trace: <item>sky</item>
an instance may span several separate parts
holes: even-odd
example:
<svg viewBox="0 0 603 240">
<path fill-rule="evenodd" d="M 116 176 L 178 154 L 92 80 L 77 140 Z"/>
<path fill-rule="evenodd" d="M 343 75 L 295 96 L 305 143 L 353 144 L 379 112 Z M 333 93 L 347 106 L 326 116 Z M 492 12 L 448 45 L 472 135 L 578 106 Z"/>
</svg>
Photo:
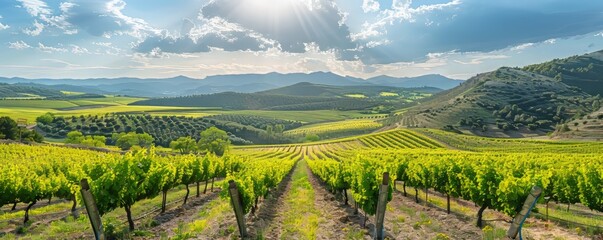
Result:
<svg viewBox="0 0 603 240">
<path fill-rule="evenodd" d="M 574 55 L 603 50 L 603 1 L 597 0 L 289 0 L 9 0 L 1 0 L 0 5 L 0 76 L 34 78 L 111 78 L 122 77 L 161 78 L 182 75 L 194 78 L 201 78 L 211 75 L 278 72 L 283 73 L 329 71 L 337 74 L 365 78 L 381 75 L 404 77 L 431 74 L 441 74 L 452 78 L 463 79 L 504 66 L 521 66 Z"/>
</svg>

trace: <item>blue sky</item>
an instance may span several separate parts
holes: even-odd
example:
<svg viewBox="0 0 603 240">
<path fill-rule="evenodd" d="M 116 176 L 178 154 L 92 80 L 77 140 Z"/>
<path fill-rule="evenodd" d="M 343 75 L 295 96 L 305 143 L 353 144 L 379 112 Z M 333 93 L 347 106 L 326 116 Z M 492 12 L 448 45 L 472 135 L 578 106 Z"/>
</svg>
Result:
<svg viewBox="0 0 603 240">
<path fill-rule="evenodd" d="M 166 1 L 144 0 L 5 0 L 0 3 L 0 76 L 33 78 L 168 77 L 179 75 L 201 78 L 209 75 L 246 73 L 331 71 L 338 74 L 366 78 L 379 75 L 402 76 L 414 76 L 426 74 L 439 74 L 462 79 L 503 66 L 519 66 L 603 49 L 603 0 L 568 1 L 564 0 L 348 0 L 180 0 Z"/>
</svg>

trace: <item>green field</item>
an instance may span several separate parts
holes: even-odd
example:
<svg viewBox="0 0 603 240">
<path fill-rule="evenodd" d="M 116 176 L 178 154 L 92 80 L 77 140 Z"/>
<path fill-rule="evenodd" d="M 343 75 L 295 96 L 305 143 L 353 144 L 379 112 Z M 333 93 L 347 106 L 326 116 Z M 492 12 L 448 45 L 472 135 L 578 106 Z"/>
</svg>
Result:
<svg viewBox="0 0 603 240">
<path fill-rule="evenodd" d="M 197 114 L 202 115 L 202 111 L 207 108 L 170 107 L 150 106 L 131 106 L 127 104 L 143 99 L 141 98 L 119 97 L 109 97 L 105 98 L 88 98 L 69 100 L 0 100 L 0 116 L 8 116 L 14 119 L 21 118 L 25 118 L 31 123 L 35 121 L 35 118 L 47 112 L 51 112 L 58 116 L 99 115 L 109 113 L 122 113 L 129 112 L 138 113 L 156 111 L 160 111 L 162 115 L 179 115 L 179 113 L 184 111 L 189 114 Z"/>
<path fill-rule="evenodd" d="M 350 120 L 338 121 L 324 123 L 320 123 L 303 126 L 295 129 L 291 130 L 285 132 L 286 135 L 299 136 L 303 137 L 308 134 L 314 134 L 318 135 L 322 137 L 330 138 L 336 136 L 340 136 L 358 134 L 369 132 L 377 129 L 383 126 L 379 123 L 375 122 L 374 120 L 364 119 L 354 119 Z"/>
<path fill-rule="evenodd" d="M 120 97 L 114 97 L 110 96 L 106 98 L 88 98 L 69 100 L 0 100 L 0 116 L 8 116 L 14 119 L 22 118 L 28 119 L 29 122 L 34 122 L 35 118 L 47 112 L 51 112 L 59 116 L 99 115 L 109 113 L 148 113 L 156 116 L 171 115 L 193 117 L 203 117 L 212 115 L 227 114 L 232 114 L 251 115 L 288 120 L 300 121 L 306 123 L 311 123 L 335 121 L 339 121 L 347 119 L 371 116 L 370 114 L 363 114 L 357 111 L 318 110 L 308 111 L 279 111 L 257 110 L 222 110 L 214 108 L 190 107 L 143 106 L 126 105 L 128 104 L 142 99 L 143 98 Z"/>
</svg>

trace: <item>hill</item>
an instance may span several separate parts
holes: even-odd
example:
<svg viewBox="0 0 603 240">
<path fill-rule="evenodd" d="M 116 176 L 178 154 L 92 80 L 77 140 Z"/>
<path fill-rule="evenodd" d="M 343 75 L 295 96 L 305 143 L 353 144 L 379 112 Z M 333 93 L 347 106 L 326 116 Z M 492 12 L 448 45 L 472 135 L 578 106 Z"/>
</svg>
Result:
<svg viewBox="0 0 603 240">
<path fill-rule="evenodd" d="M 557 59 L 540 64 L 529 65 L 523 68 L 523 70 L 540 74 L 553 78 L 570 86 L 575 86 L 592 95 L 599 95 L 603 94 L 603 50 L 588 54 L 561 59 Z"/>
<path fill-rule="evenodd" d="M 576 119 L 572 121 L 557 129 L 554 134 L 554 138 L 563 139 L 568 139 L 595 140 L 599 141 L 603 139 L 603 107 L 599 109 L 599 110 L 585 116 Z"/>
<path fill-rule="evenodd" d="M 163 98 L 144 100 L 133 103 L 131 105 L 171 106 L 190 107 L 219 107 L 227 109 L 246 110 L 322 110 L 328 109 L 347 110 L 361 110 L 371 108 L 383 104 L 379 102 L 366 99 L 352 98 L 319 97 L 295 96 L 251 93 L 244 93 L 227 92 L 221 93 L 202 95 L 196 95 L 180 97 Z"/>
<path fill-rule="evenodd" d="M 422 93 L 436 93 L 442 91 L 441 89 L 428 87 L 422 88 L 403 88 L 387 86 L 338 86 L 321 84 L 317 84 L 306 82 L 299 83 L 284 87 L 258 92 L 261 94 L 274 94 L 296 96 L 310 96 L 333 97 L 343 97 L 353 95 L 359 95 L 371 98 L 376 98 L 395 95 L 402 95 L 413 92 Z"/>
<path fill-rule="evenodd" d="M 447 90 L 458 86 L 465 81 L 459 80 L 451 79 L 441 75 L 437 74 L 432 74 L 415 77 L 410 77 L 396 78 L 388 76 L 377 76 L 366 80 L 372 83 L 377 85 L 397 87 L 408 88 L 432 87 Z"/>
<path fill-rule="evenodd" d="M 557 79 L 520 69 L 514 68 L 501 68 L 495 71 L 478 75 L 468 80 L 458 87 L 438 94 L 414 108 L 399 116 L 393 121 L 402 126 L 443 128 L 454 131 L 462 130 L 471 132 L 480 135 L 503 137 L 518 137 L 534 135 L 541 135 L 554 130 L 557 125 L 585 115 L 599 108 L 600 102 L 600 97 L 591 95 L 579 87 L 569 85 Z"/>
<path fill-rule="evenodd" d="M 11 84 L 0 83 L 0 98 L 37 98 L 60 97 L 65 95 L 60 91 L 46 88 L 38 87 L 27 86 L 23 86 Z"/>
</svg>

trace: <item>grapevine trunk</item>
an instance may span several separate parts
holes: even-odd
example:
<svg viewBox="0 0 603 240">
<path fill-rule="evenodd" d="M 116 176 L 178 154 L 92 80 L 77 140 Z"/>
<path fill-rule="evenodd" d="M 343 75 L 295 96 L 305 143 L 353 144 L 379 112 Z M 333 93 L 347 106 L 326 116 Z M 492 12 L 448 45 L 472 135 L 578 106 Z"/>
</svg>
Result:
<svg viewBox="0 0 603 240">
<path fill-rule="evenodd" d="M 167 190 L 162 192 L 162 198 L 161 213 L 164 213 L 166 209 L 167 194 Z"/>
<path fill-rule="evenodd" d="M 27 207 L 25 211 L 24 222 L 24 224 L 28 222 L 29 220 L 29 211 L 34 204 L 35 206 L 36 202 L 37 201 L 34 201 L 30 203 Z"/>
<path fill-rule="evenodd" d="M 190 190 L 188 184 L 185 184 L 186 188 L 186 194 L 185 196 L 183 205 L 187 203 L 187 200 L 189 196 Z"/>
<path fill-rule="evenodd" d="M 480 228 L 484 227 L 483 226 L 482 219 L 484 210 L 488 207 L 488 206 L 484 204 L 485 205 L 481 206 L 478 212 L 477 226 Z"/>
<path fill-rule="evenodd" d="M 200 187 L 200 183 L 198 182 L 196 182 L 196 197 L 197 197 L 201 196 L 199 195 L 200 191 L 199 192 Z"/>
<path fill-rule="evenodd" d="M 133 231 L 135 227 L 131 212 L 131 206 L 129 205 L 125 205 L 127 206 L 124 206 L 125 211 L 126 211 L 128 223 L 129 225 L 129 230 L 132 231 Z"/>
<path fill-rule="evenodd" d="M 449 215 L 451 211 L 450 208 L 450 196 L 451 195 L 447 194 L 447 212 Z"/>
<path fill-rule="evenodd" d="M 207 189 L 209 180 L 208 178 L 205 182 L 205 187 L 203 193 L 204 194 L 206 194 Z"/>
</svg>

